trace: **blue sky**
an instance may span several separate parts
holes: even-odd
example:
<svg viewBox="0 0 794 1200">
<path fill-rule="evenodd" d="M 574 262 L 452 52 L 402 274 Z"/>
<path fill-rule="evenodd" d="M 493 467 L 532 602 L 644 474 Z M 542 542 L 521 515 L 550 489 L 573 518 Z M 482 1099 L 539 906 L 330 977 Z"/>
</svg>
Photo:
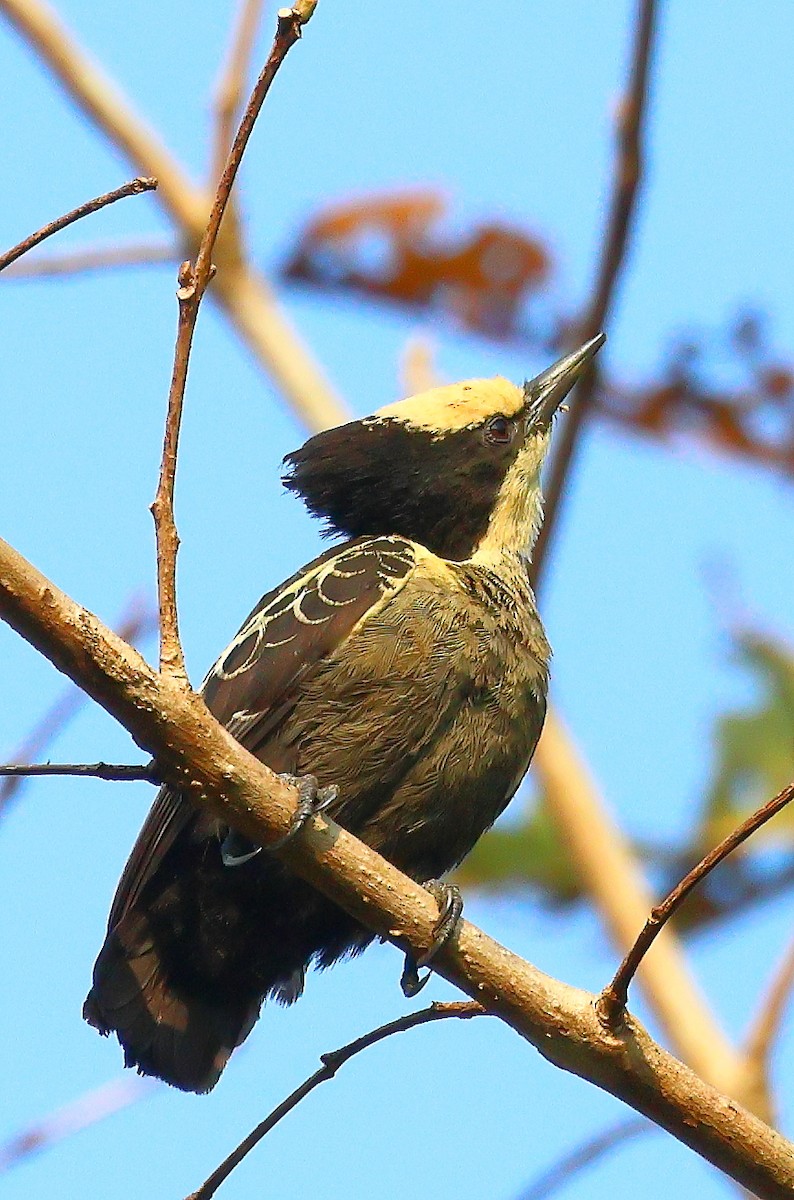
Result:
<svg viewBox="0 0 794 1200">
<path fill-rule="evenodd" d="M 589 290 L 611 172 L 611 117 L 620 92 L 633 4 L 492 5 L 320 3 L 317 15 L 274 86 L 243 171 L 243 204 L 253 256 L 266 270 L 279 260 L 308 213 L 347 195 L 411 185 L 442 187 L 459 228 L 496 215 L 543 235 L 558 257 L 561 300 L 579 304 Z M 553 692 L 611 805 L 633 835 L 672 839 L 685 828 L 710 773 L 713 714 L 747 697 L 747 684 L 730 666 L 705 572 L 714 560 L 728 563 L 743 603 L 762 626 L 791 635 L 793 514 L 786 482 L 688 446 L 662 448 L 595 425 L 587 434 L 555 549 L 543 610 L 555 651 Z M 790 57 L 794 10 L 783 3 L 665 5 L 653 85 L 647 184 L 605 354 L 620 377 L 641 380 L 658 365 L 673 334 L 693 328 L 716 330 L 748 304 L 768 312 L 774 341 L 784 356 L 794 345 Z M 175 324 L 173 270 L 154 268 L 56 283 L 0 285 L 1 533 L 72 595 L 111 621 L 134 589 L 153 587 L 151 516 Z M 496 1020 L 421 1029 L 368 1052 L 297 1110 L 223 1188 L 228 1200 L 253 1194 L 402 1197 L 409 1187 L 431 1194 L 510 1200 L 535 1173 L 582 1137 L 626 1112 L 614 1100 L 549 1066 Z M 115 881 L 151 797 L 148 788 L 62 780 L 32 784 L 0 828 L 0 927 L 7 971 L 0 997 L 3 1079 L 0 1138 L 119 1072 L 119 1054 L 78 1017 Z M 197 681 L 259 595 L 318 551 L 319 531 L 277 481 L 280 458 L 305 435 L 220 318 L 205 306 L 191 369 L 178 489 L 182 629 L 192 676 Z M 313 978 L 299 1006 L 267 1013 L 210 1098 L 164 1092 L 33 1160 L 2 1180 L 11 1200 L 61 1195 L 180 1197 L 193 1189 L 242 1134 L 317 1064 L 318 1054 L 403 1011 L 396 952 L 381 946 L 357 962 Z M 58 9 L 196 176 L 206 164 L 211 90 L 233 9 L 229 4 L 105 6 L 67 0 Z M 9 246 L 44 221 L 134 174 L 70 106 L 16 37 L 0 25 L 0 68 L 14 107 L 4 126 L 0 238 Z M 352 410 L 363 414 L 399 395 L 398 364 L 408 336 L 430 334 L 445 377 L 501 373 L 520 380 L 539 366 L 517 351 L 407 317 L 290 291 L 281 300 Z M 697 942 L 692 966 L 727 1030 L 740 1037 L 764 980 L 790 938 L 790 899 Z M 469 898 L 467 915 L 553 975 L 597 989 L 616 959 L 594 914 L 556 917 L 527 904 Z M 706 1200 L 728 1188 L 684 1148 L 656 1133 L 633 1143 L 570 1189 L 579 1198 L 633 1194 L 638 1178 L 649 1200 L 697 1192 Z M 63 685 L 51 666 L 0 626 L 0 755 L 9 752 Z M 52 750 L 56 759 L 130 761 L 135 748 L 100 710 L 87 709 Z M 154 199 L 128 200 L 61 236 L 60 247 L 166 231 Z M 794 1047 L 786 1032 L 777 1077 L 790 1080 Z M 790 1094 L 781 1086 L 782 1121 L 791 1130 Z M 422 999 L 454 995 L 437 980 Z"/>
</svg>

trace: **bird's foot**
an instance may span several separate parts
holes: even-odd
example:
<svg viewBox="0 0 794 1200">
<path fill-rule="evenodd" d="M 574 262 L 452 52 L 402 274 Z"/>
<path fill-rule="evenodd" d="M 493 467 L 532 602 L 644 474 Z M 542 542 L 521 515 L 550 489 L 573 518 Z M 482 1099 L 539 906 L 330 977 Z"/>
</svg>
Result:
<svg viewBox="0 0 794 1200">
<path fill-rule="evenodd" d="M 433 930 L 433 942 L 429 949 L 417 959 L 410 949 L 406 954 L 404 967 L 400 983 L 405 996 L 410 998 L 418 994 L 426 984 L 432 973 L 432 968 L 423 976 L 419 977 L 419 970 L 430 966 L 434 958 L 454 933 L 460 921 L 463 909 L 463 902 L 459 887 L 436 880 L 429 880 L 422 885 L 433 896 L 439 906 L 439 916 Z"/>
<path fill-rule="evenodd" d="M 336 784 L 320 788 L 316 777 L 310 774 L 299 776 L 288 774 L 280 774 L 279 778 L 286 783 L 297 788 L 299 793 L 298 805 L 291 820 L 290 827 L 286 834 L 274 842 L 269 843 L 266 849 L 270 851 L 281 849 L 293 839 L 311 817 L 324 811 L 338 798 L 339 790 Z"/>
<path fill-rule="evenodd" d="M 269 844 L 264 848 L 270 851 L 282 848 L 293 838 L 311 816 L 321 812 L 338 797 L 338 789 L 335 785 L 319 788 L 317 778 L 311 774 L 298 777 L 288 774 L 282 774 L 278 777 L 289 785 L 297 787 L 299 794 L 298 805 L 291 821 L 290 828 L 284 836 Z M 238 867 L 251 860 L 264 849 L 233 829 L 229 829 L 221 844 L 221 857 L 225 867 Z"/>
</svg>

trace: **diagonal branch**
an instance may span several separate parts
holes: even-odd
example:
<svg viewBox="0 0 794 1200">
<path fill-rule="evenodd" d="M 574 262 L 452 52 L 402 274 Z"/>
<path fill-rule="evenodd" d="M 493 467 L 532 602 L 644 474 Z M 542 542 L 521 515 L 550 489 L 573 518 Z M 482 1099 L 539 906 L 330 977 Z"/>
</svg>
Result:
<svg viewBox="0 0 794 1200">
<path fill-rule="evenodd" d="M 243 1139 L 235 1149 L 187 1200 L 211 1200 L 220 1186 L 251 1150 L 290 1112 L 319 1085 L 334 1078 L 338 1070 L 350 1059 L 364 1050 L 395 1034 L 408 1031 L 422 1025 L 449 1018 L 469 1018 L 480 1015 L 487 1015 L 486 1011 L 478 1002 L 434 1003 L 427 1008 L 394 1020 L 375 1029 L 336 1050 L 321 1055 L 322 1066 L 301 1084 Z"/>
<path fill-rule="evenodd" d="M 86 693 L 70 684 L 48 709 L 10 755 L 12 759 L 29 763 L 42 755 L 49 744 L 67 725 L 87 700 Z M 146 601 L 134 597 L 126 613 L 118 623 L 117 632 L 122 639 L 134 646 L 156 629 L 156 618 Z M 8 776 L 0 782 L 0 817 L 2 817 L 24 783 L 24 776 Z"/>
<path fill-rule="evenodd" d="M 611 309 L 625 263 L 642 177 L 650 69 L 654 50 L 657 19 L 657 0 L 639 0 L 629 78 L 618 115 L 617 144 L 612 190 L 599 264 L 592 297 L 581 322 L 572 333 L 572 342 L 579 345 L 607 328 Z M 533 552 L 533 577 L 536 590 L 542 581 L 567 482 L 586 417 L 591 409 L 598 382 L 598 369 L 591 366 L 578 383 L 568 402 L 568 412 L 556 435 L 554 455 L 545 492 L 545 519 Z"/>
<path fill-rule="evenodd" d="M 304 14 L 296 8 L 279 10 L 273 46 L 251 95 L 219 182 L 207 225 L 202 236 L 195 264 L 183 262 L 179 275 L 179 319 L 158 488 L 152 508 L 156 531 L 158 592 L 160 619 L 160 669 L 187 683 L 187 677 L 179 635 L 176 596 L 176 560 L 179 542 L 174 519 L 174 489 L 183 404 L 193 336 L 201 302 L 213 272 L 212 257 L 235 179 L 256 120 L 275 76 L 290 48 L 300 39 L 301 29 L 313 12 L 315 0 Z"/>
<path fill-rule="evenodd" d="M 747 1056 L 768 1069 L 772 1049 L 779 1032 L 794 985 L 794 941 L 787 949 L 772 979 L 757 1013 L 747 1039 Z"/>
<path fill-rule="evenodd" d="M 658 906 L 652 908 L 644 927 L 610 983 L 599 997 L 599 1012 L 607 1025 L 613 1028 L 620 1024 L 627 1000 L 629 986 L 641 962 L 664 927 L 694 888 L 723 860 L 794 799 L 794 784 L 790 784 L 743 822 L 704 857 L 679 883 Z"/>
<path fill-rule="evenodd" d="M 464 920 L 433 962 L 439 972 L 516 1030 L 555 1065 L 579 1075 L 628 1103 L 764 1200 L 788 1200 L 794 1192 L 794 1146 L 739 1105 L 729 1100 L 655 1043 L 629 1014 L 617 1031 L 606 1029 L 596 1010 L 596 997 L 548 977 Z M 284 836 L 290 827 L 298 795 L 236 742 L 208 711 L 199 696 L 154 670 L 133 650 L 0 539 L 0 612 L 8 623 L 110 712 L 159 763 L 165 777 L 190 799 L 262 845 Z M 328 818 L 315 815 L 300 834 L 277 852 L 284 863 L 378 935 L 423 953 L 433 944 L 437 905 L 428 892 Z"/>
<path fill-rule="evenodd" d="M 113 190 L 84 203 L 41 228 L 0 256 L 0 272 L 45 240 L 82 218 L 97 212 L 103 208 L 121 199 L 156 189 L 158 185 L 156 178 L 138 177 Z"/>
<path fill-rule="evenodd" d="M 206 224 L 209 199 L 188 177 L 155 132 L 140 117 L 116 84 L 94 63 L 43 0 L 0 0 L 0 9 L 46 64 L 78 107 L 135 166 L 140 173 L 158 178 L 158 197 L 174 223 L 183 243 L 196 247 Z M 267 282 L 244 259 L 234 240 L 225 236 L 215 258 L 220 269 L 212 295 L 238 333 L 306 424 L 315 431 L 347 420 L 344 407 L 329 386 L 320 369 L 281 312 Z"/>
</svg>

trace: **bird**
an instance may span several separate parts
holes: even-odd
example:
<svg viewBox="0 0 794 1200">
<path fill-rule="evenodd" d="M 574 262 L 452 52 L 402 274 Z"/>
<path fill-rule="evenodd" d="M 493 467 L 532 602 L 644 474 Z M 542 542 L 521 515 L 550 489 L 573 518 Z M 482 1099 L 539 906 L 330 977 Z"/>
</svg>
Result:
<svg viewBox="0 0 794 1200">
<path fill-rule="evenodd" d="M 201 692 L 209 709 L 239 742 L 269 767 L 298 785 L 300 797 L 294 830 L 320 809 L 440 899 L 439 941 L 450 935 L 461 909 L 455 889 L 437 882 L 458 865 L 505 808 L 527 771 L 544 722 L 551 653 L 530 585 L 530 554 L 543 516 L 540 477 L 555 414 L 604 341 L 600 334 L 522 386 L 497 376 L 436 387 L 313 437 L 285 458 L 283 482 L 338 541 L 261 599 L 206 676 Z M 289 1005 L 301 996 L 308 967 L 323 969 L 366 948 L 375 935 L 285 866 L 271 848 L 256 845 L 166 783 L 159 792 L 120 878 L 83 1016 L 103 1034 L 116 1033 L 126 1064 L 184 1090 L 203 1093 L 214 1087 L 232 1053 L 247 1038 L 267 998 Z M 406 993 L 419 988 L 414 962 L 403 975 Z"/>
</svg>

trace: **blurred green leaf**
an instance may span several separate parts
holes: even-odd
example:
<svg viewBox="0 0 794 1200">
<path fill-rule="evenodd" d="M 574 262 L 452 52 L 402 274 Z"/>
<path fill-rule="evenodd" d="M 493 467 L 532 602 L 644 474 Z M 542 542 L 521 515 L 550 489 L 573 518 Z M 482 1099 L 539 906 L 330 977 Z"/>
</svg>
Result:
<svg viewBox="0 0 794 1200">
<path fill-rule="evenodd" d="M 760 703 L 751 709 L 727 714 L 718 720 L 715 733 L 717 752 L 716 774 L 707 796 L 699 842 L 709 847 L 730 832 L 740 820 L 769 799 L 794 777 L 794 652 L 784 643 L 753 632 L 743 632 L 736 639 L 735 648 L 737 661 L 755 674 L 760 688 Z M 790 841 L 794 828 L 794 812 L 786 810 L 752 840 L 776 838 Z"/>
<path fill-rule="evenodd" d="M 715 774 L 706 794 L 700 819 L 695 822 L 688 838 L 676 848 L 638 844 L 635 849 L 661 895 L 671 889 L 701 857 L 748 815 L 794 778 L 794 651 L 784 642 L 746 630 L 735 637 L 734 652 L 739 666 L 755 675 L 760 690 L 757 704 L 715 718 Z M 462 885 L 538 901 L 553 906 L 584 899 L 566 848 L 540 799 L 527 809 L 518 822 L 501 826 L 486 834 L 455 875 Z M 784 812 L 750 839 L 743 851 L 729 857 L 689 898 L 677 921 L 679 929 L 690 929 L 726 918 L 793 886 L 794 864 L 768 859 L 772 843 L 790 845 L 794 839 L 794 809 Z"/>
<path fill-rule="evenodd" d="M 547 904 L 567 903 L 579 897 L 580 889 L 566 848 L 542 803 L 538 802 L 523 817 L 519 823 L 493 829 L 481 840 L 456 873 L 456 880 L 465 885 L 504 892 L 534 890 Z"/>
</svg>

